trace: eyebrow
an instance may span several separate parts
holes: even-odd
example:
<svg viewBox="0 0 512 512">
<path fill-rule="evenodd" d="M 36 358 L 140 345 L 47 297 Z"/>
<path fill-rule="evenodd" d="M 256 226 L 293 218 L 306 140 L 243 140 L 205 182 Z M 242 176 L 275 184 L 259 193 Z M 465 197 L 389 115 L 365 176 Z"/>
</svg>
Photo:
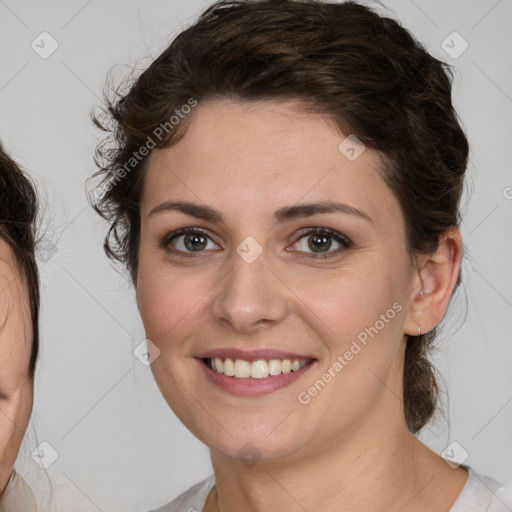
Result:
<svg viewBox="0 0 512 512">
<path fill-rule="evenodd" d="M 308 203 L 284 207 L 279 209 L 274 212 L 274 217 L 277 222 L 289 221 L 294 219 L 312 216 L 316 214 L 329 213 L 341 213 L 356 216 L 372 224 L 373 222 L 372 218 L 363 211 L 347 204 L 329 201 L 314 203 Z M 184 201 L 167 201 L 152 209 L 148 215 L 150 216 L 161 212 L 178 211 L 190 216 L 214 223 L 225 223 L 224 215 L 220 211 L 208 206 Z"/>
</svg>

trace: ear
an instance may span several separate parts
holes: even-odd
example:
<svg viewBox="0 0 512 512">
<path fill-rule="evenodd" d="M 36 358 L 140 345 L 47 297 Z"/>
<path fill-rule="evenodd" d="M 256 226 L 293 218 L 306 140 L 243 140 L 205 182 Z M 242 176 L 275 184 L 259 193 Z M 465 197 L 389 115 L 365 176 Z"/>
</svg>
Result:
<svg viewBox="0 0 512 512">
<path fill-rule="evenodd" d="M 417 335 L 419 325 L 421 329 L 421 334 L 427 333 L 440 323 L 444 316 L 457 281 L 463 254 L 463 245 L 460 231 L 455 227 L 451 227 L 441 238 L 437 249 L 433 255 L 421 255 L 417 260 L 417 265 L 413 273 L 413 278 L 411 284 L 410 307 L 407 319 L 404 325 L 404 334 Z"/>
</svg>

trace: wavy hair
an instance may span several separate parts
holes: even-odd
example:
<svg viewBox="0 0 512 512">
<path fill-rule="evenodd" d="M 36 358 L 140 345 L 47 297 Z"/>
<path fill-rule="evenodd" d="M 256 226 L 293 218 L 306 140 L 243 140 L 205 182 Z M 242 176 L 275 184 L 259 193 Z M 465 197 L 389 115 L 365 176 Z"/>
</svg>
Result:
<svg viewBox="0 0 512 512">
<path fill-rule="evenodd" d="M 136 287 L 140 225 L 139 209 L 148 154 L 125 169 L 128 161 L 151 140 L 155 147 L 168 147 L 177 142 L 185 133 L 193 113 L 182 120 L 159 138 L 154 133 L 193 97 L 199 104 L 226 98 L 242 101 L 301 99 L 307 111 L 321 114 L 333 120 L 342 133 L 353 134 L 367 146 L 379 152 L 382 162 L 381 175 L 398 200 L 405 220 L 407 249 L 412 261 L 417 254 L 434 253 L 442 236 L 449 228 L 460 224 L 459 204 L 468 157 L 468 141 L 452 104 L 451 93 L 453 74 L 449 65 L 435 58 L 398 22 L 354 1 L 327 3 L 311 0 L 225 0 L 216 2 L 204 11 L 195 23 L 177 35 L 170 44 L 130 86 L 127 91 L 114 90 L 112 97 L 105 95 L 105 107 L 92 120 L 107 134 L 96 150 L 95 161 L 99 168 L 94 177 L 100 180 L 101 194 L 91 200 L 95 209 L 110 225 L 104 244 L 107 256 L 127 267 Z M 435 413 L 439 393 L 434 368 L 428 357 L 429 346 L 438 334 L 434 328 L 426 334 L 408 337 L 403 374 L 404 413 L 410 432 L 417 433 Z M 462 280 L 459 272 L 456 289 Z"/>
</svg>

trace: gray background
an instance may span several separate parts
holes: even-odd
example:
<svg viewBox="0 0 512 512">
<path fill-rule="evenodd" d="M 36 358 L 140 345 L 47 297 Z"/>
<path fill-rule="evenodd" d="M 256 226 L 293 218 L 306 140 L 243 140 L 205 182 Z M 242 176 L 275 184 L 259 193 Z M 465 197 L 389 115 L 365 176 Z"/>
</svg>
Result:
<svg viewBox="0 0 512 512">
<path fill-rule="evenodd" d="M 149 370 L 133 356 L 133 350 L 145 337 L 128 280 L 112 269 L 101 249 L 106 227 L 87 206 L 83 181 L 95 171 L 92 155 L 99 136 L 89 120 L 92 106 L 99 104 L 108 70 L 115 64 L 114 78 L 127 77 L 133 66 L 143 70 L 169 42 L 170 38 L 190 23 L 208 4 L 202 0 L 146 1 L 52 0 L 48 1 L 0 0 L 0 138 L 16 160 L 31 173 L 38 185 L 44 209 L 45 240 L 38 255 L 42 280 L 41 349 L 33 416 L 16 465 L 42 500 L 49 491 L 48 478 L 52 480 L 54 510 L 142 512 L 162 504 L 211 473 L 208 450 L 179 423 L 160 395 Z M 470 139 L 471 155 L 466 192 L 462 206 L 466 255 L 463 265 L 464 283 L 451 304 L 435 359 L 444 381 L 448 417 L 428 427 L 420 437 L 439 454 L 455 440 L 457 454 L 469 453 L 466 464 L 512 487 L 512 444 L 510 436 L 512 421 L 512 347 L 509 321 L 512 314 L 512 277 L 509 267 L 512 254 L 512 176 L 509 157 L 512 116 L 511 36 L 512 2 L 508 0 L 401 0 L 384 3 L 435 56 L 455 65 L 454 102 Z M 30 455 L 42 441 L 50 444 L 59 456 L 45 472 Z M 456 30 L 470 45 L 457 59 L 447 54 L 440 44 Z M 39 54 L 50 49 L 51 40 L 40 34 L 46 30 L 58 44 L 57 50 L 45 59 Z M 462 46 L 452 36 L 447 41 L 457 52 Z M 45 444 L 39 459 L 52 456 Z M 39 44 L 38 54 L 30 44 Z"/>
</svg>

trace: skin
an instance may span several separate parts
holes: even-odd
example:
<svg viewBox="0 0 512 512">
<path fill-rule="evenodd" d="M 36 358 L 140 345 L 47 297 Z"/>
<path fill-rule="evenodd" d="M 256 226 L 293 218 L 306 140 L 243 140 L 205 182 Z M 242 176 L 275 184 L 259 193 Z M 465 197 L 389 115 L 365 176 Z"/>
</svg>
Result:
<svg viewBox="0 0 512 512">
<path fill-rule="evenodd" d="M 467 470 L 452 468 L 408 431 L 401 402 L 405 335 L 428 332 L 442 320 L 448 306 L 462 258 L 462 241 L 458 229 L 449 230 L 436 253 L 410 260 L 405 247 L 404 221 L 398 202 L 378 173 L 380 155 L 367 148 L 355 161 L 349 161 L 337 148 L 344 138 L 329 121 L 319 115 L 302 112 L 298 102 L 277 103 L 268 101 L 246 104 L 219 100 L 196 107 L 185 137 L 173 147 L 152 151 L 140 206 L 141 226 L 136 296 L 147 337 L 161 350 L 151 367 L 162 395 L 187 428 L 210 448 L 217 485 L 208 500 L 204 511 L 322 511 L 331 510 L 448 511 L 467 480 Z M 316 364 L 290 386 L 268 395 L 254 397 L 234 396 L 209 383 L 194 357 L 207 350 L 220 347 L 275 348 L 315 357 Z M 365 328 L 371 326 L 396 302 L 403 308 L 306 406 L 296 398 L 324 374 Z M 281 207 L 329 200 L 347 203 L 367 213 L 373 222 L 342 213 L 327 213 L 276 223 L 272 212 Z M 151 209 L 169 200 L 189 201 L 221 210 L 226 222 L 215 224 L 173 210 L 150 215 Z M 173 255 L 169 248 L 191 253 L 182 236 L 163 249 L 159 243 L 167 234 L 184 227 L 203 228 L 209 235 L 207 248 L 190 258 Z M 332 238 L 328 258 L 320 258 L 302 234 L 310 227 L 330 228 L 352 239 L 353 247 L 337 252 L 341 246 Z M 248 235 L 254 238 L 264 251 L 253 263 L 247 263 L 235 250 Z M 248 442 L 257 461 L 253 466 L 241 461 L 239 451 Z"/>
<path fill-rule="evenodd" d="M 0 494 L 4 493 L 6 486 L 14 468 L 14 464 L 29 421 L 33 403 L 33 384 L 29 374 L 29 366 L 33 335 L 30 314 L 28 288 L 21 275 L 10 245 L 4 240 L 0 238 Z"/>
</svg>

